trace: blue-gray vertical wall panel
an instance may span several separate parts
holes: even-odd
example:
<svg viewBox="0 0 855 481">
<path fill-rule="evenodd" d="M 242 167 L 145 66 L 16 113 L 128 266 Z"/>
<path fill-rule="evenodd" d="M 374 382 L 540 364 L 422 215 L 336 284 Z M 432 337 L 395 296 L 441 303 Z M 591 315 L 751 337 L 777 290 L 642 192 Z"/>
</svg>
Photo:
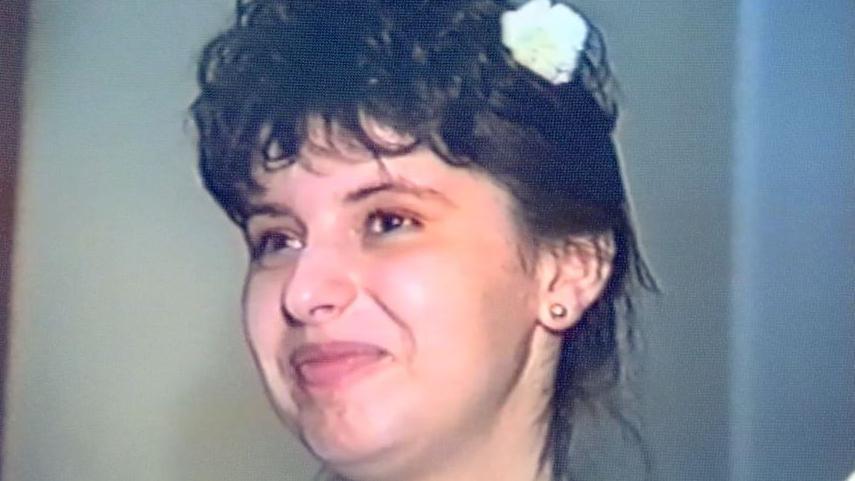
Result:
<svg viewBox="0 0 855 481">
<path fill-rule="evenodd" d="M 741 5 L 739 35 L 739 72 L 735 86 L 737 107 L 733 253 L 734 257 L 731 387 L 731 479 L 735 481 L 842 480 L 855 466 L 855 336 L 853 246 L 855 215 L 855 66 L 855 2 L 844 0 L 818 2 L 766 0 L 745 0 Z"/>
</svg>

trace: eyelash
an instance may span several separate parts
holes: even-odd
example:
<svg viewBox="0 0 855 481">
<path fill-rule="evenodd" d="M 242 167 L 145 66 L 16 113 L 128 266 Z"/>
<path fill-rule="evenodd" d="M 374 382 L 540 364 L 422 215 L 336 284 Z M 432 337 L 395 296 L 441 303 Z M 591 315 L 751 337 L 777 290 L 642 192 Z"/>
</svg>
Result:
<svg viewBox="0 0 855 481">
<path fill-rule="evenodd" d="M 370 212 L 365 218 L 362 230 L 366 236 L 379 237 L 392 233 L 400 229 L 416 229 L 422 227 L 422 223 L 415 215 L 377 209 Z M 305 247 L 303 241 L 298 237 L 288 232 L 272 230 L 261 235 L 259 239 L 252 244 L 252 258 L 257 259 L 262 257 L 279 253 L 283 251 L 296 251 Z M 384 224 L 384 221 L 392 221 L 392 225 Z M 272 245 L 275 241 L 277 245 Z"/>
<path fill-rule="evenodd" d="M 380 209 L 375 209 L 366 218 L 364 228 L 365 232 L 374 235 L 380 235 L 400 229 L 405 229 L 420 228 L 422 225 L 421 221 L 415 216 L 411 214 L 402 213 Z M 381 224 L 385 220 L 394 220 L 399 221 L 389 229 L 384 231 L 375 231 L 374 227 L 379 225 L 381 229 L 390 226 Z M 374 221 L 379 221 L 379 224 Z"/>
<path fill-rule="evenodd" d="M 299 238 L 289 233 L 280 231 L 270 231 L 265 233 L 256 241 L 252 243 L 251 252 L 253 259 L 258 259 L 270 255 L 272 255 L 284 250 L 296 251 L 303 247 L 302 242 Z M 299 243 L 299 246 L 288 246 L 292 243 Z M 273 245 L 275 241 L 276 245 Z"/>
</svg>

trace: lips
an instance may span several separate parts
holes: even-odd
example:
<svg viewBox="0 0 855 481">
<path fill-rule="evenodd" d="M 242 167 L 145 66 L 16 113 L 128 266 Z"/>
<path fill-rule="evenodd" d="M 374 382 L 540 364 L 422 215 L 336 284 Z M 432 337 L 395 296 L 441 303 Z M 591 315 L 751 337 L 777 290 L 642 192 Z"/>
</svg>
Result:
<svg viewBox="0 0 855 481">
<path fill-rule="evenodd" d="M 360 374 L 365 373 L 372 367 L 385 358 L 388 353 L 377 346 L 358 342 L 345 342 L 338 341 L 334 342 L 304 344 L 297 348 L 290 357 L 290 362 L 296 373 L 301 384 L 310 388 L 330 388 L 339 387 L 347 381 L 352 380 Z"/>
</svg>

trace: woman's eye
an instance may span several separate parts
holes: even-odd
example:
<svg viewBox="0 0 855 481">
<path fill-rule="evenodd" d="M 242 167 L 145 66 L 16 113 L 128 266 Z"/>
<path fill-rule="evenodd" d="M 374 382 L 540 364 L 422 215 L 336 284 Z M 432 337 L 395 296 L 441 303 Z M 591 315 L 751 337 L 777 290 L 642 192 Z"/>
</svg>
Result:
<svg viewBox="0 0 855 481">
<path fill-rule="evenodd" d="M 385 234 L 402 228 L 406 229 L 420 226 L 419 221 L 410 216 L 381 211 L 377 211 L 370 214 L 366 220 L 366 230 L 371 234 Z"/>
<path fill-rule="evenodd" d="M 272 232 L 263 235 L 255 244 L 253 248 L 253 256 L 257 258 L 285 251 L 298 250 L 303 247 L 303 243 L 301 239 L 283 232 Z"/>
</svg>

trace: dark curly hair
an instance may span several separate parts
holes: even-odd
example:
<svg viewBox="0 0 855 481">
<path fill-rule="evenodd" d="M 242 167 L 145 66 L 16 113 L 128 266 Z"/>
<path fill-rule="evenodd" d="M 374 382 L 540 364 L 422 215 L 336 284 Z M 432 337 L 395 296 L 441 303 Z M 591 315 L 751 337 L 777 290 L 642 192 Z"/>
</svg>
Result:
<svg viewBox="0 0 855 481">
<path fill-rule="evenodd" d="M 634 335 L 631 326 L 633 285 L 655 291 L 656 285 L 642 259 L 635 238 L 612 133 L 618 116 L 602 35 L 592 26 L 572 81 L 556 86 L 516 62 L 501 40 L 501 15 L 515 4 L 496 0 L 238 0 L 235 24 L 208 43 L 199 62 L 198 81 L 201 90 L 191 109 L 199 134 L 199 164 L 206 188 L 235 222 L 242 226 L 248 214 L 248 197 L 259 189 L 251 172 L 289 164 L 307 135 L 307 118 L 317 117 L 345 128 L 378 156 L 400 153 L 425 144 L 451 165 L 482 170 L 503 184 L 513 194 L 524 233 L 533 240 L 561 240 L 575 235 L 612 234 L 616 246 L 611 275 L 602 296 L 564 336 L 550 408 L 548 437 L 541 461 L 552 461 L 554 480 L 571 480 L 571 442 L 575 416 L 581 404 L 594 402 L 621 382 Z M 380 146 L 364 131 L 364 115 L 412 137 L 412 146 Z M 610 411 L 645 450 L 637 427 L 616 407 Z"/>
</svg>

